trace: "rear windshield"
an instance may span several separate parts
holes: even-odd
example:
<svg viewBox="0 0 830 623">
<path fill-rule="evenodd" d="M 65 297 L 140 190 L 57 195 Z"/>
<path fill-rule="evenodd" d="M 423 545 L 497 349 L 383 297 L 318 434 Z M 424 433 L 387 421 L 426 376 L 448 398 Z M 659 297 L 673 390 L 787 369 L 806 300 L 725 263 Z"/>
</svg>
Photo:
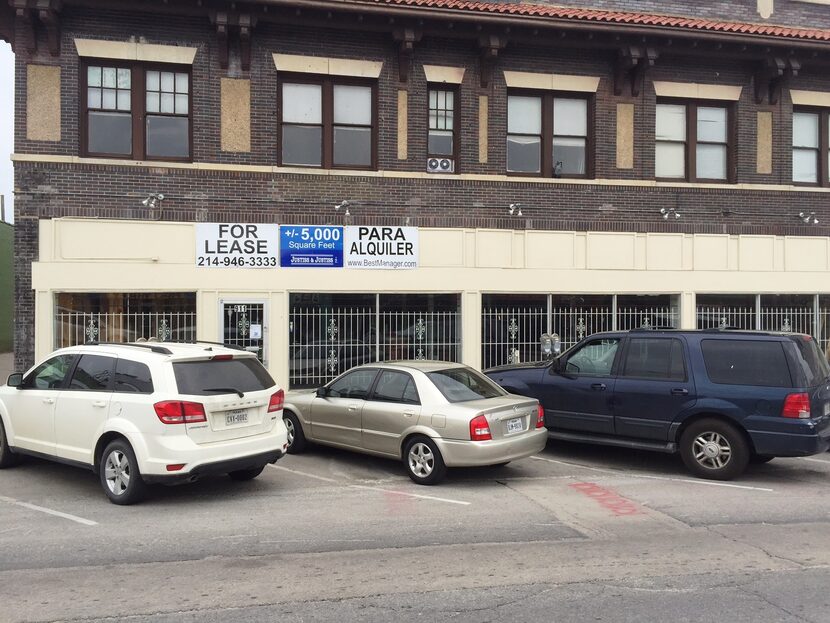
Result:
<svg viewBox="0 0 830 623">
<path fill-rule="evenodd" d="M 798 372 L 804 376 L 805 386 L 812 386 L 820 384 L 830 375 L 830 367 L 827 360 L 818 347 L 815 341 L 812 337 L 804 335 L 799 335 L 790 337 L 792 343 L 797 347 L 791 351 L 792 356 L 795 361 Z"/>
<path fill-rule="evenodd" d="M 726 384 L 775 387 L 792 387 L 792 381 L 782 343 L 778 341 L 709 339 L 702 341 L 701 346 L 707 373 L 713 383 Z"/>
<path fill-rule="evenodd" d="M 174 362 L 173 367 L 179 393 L 193 395 L 216 395 L 239 392 L 245 393 L 255 391 L 260 391 L 272 387 L 276 384 L 267 371 L 258 360 L 252 357 L 246 357 L 227 360 L 210 360 L 179 362 Z"/>
<path fill-rule="evenodd" d="M 469 368 L 452 368 L 428 373 L 428 377 L 444 396 L 451 403 L 498 397 L 507 394 L 501 388 L 484 376 Z"/>
</svg>

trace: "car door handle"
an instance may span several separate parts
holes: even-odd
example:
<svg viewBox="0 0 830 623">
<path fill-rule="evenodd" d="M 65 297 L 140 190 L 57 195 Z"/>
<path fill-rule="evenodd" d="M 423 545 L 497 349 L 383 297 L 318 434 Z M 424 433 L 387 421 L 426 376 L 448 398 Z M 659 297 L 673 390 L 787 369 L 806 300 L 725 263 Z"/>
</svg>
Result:
<svg viewBox="0 0 830 623">
<path fill-rule="evenodd" d="M 52 398 L 44 398 L 43 401 L 44 404 L 54 404 L 55 400 Z"/>
<path fill-rule="evenodd" d="M 591 389 L 597 391 L 605 391 L 607 386 L 603 383 L 593 383 L 595 384 L 591 384 Z"/>
<path fill-rule="evenodd" d="M 107 406 L 107 402 L 103 401 L 96 401 L 92 403 L 94 407 L 99 408 L 103 408 Z"/>
<path fill-rule="evenodd" d="M 410 418 L 414 415 L 414 411 L 404 411 L 403 414 L 405 417 Z"/>
<path fill-rule="evenodd" d="M 358 405 L 349 405 L 348 408 L 349 411 L 355 411 L 358 409 Z"/>
<path fill-rule="evenodd" d="M 688 395 L 689 391 L 685 388 L 673 388 L 670 393 L 673 395 L 684 395 L 682 396 Z"/>
</svg>

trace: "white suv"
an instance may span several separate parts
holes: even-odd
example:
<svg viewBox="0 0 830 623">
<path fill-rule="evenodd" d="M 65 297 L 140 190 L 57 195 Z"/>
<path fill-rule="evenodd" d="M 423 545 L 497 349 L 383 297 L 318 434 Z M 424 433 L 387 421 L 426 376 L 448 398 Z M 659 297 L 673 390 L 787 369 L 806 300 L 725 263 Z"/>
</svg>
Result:
<svg viewBox="0 0 830 623">
<path fill-rule="evenodd" d="M 265 466 L 281 458 L 287 450 L 287 435 L 282 416 L 284 393 L 252 353 L 203 342 L 190 344 L 164 343 L 89 344 L 57 350 L 27 373 L 9 375 L 8 384 L 0 387 L 0 469 L 15 464 L 21 455 L 31 455 L 96 470 L 106 495 L 116 504 L 130 504 L 140 500 L 148 483 L 174 484 L 193 481 L 206 474 L 226 473 L 234 480 L 251 480 L 261 473 Z"/>
</svg>

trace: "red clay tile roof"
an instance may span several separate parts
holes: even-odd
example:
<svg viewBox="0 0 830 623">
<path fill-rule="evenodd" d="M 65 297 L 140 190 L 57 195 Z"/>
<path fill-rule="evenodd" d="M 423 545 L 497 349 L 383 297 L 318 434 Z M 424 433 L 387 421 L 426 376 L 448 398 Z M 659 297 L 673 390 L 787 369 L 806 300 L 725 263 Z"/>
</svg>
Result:
<svg viewBox="0 0 830 623">
<path fill-rule="evenodd" d="M 817 41 L 830 41 L 830 30 L 799 28 L 762 24 L 722 21 L 675 16 L 564 7 L 540 4 L 481 2 L 462 0 L 371 0 L 372 4 L 446 9 L 471 12 L 517 16 L 540 17 L 589 22 L 664 27 L 714 32 L 755 35 Z"/>
</svg>

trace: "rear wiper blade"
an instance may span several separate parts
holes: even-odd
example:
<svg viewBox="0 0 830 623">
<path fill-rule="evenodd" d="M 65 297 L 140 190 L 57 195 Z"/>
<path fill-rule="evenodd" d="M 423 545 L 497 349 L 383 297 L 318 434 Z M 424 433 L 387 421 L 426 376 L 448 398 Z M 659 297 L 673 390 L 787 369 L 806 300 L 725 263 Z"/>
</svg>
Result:
<svg viewBox="0 0 830 623">
<path fill-rule="evenodd" d="M 244 398 L 244 393 L 238 389 L 230 387 L 216 387 L 214 388 L 202 388 L 202 391 L 211 391 L 232 393 L 236 393 L 240 398 Z"/>
</svg>

